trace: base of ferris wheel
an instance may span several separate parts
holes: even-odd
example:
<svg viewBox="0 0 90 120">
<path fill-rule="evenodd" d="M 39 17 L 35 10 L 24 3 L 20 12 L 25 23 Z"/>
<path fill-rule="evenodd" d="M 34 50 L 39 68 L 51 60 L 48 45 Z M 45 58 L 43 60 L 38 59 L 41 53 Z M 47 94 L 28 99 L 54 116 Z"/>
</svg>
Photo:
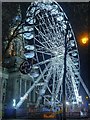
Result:
<svg viewBox="0 0 90 120">
<path fill-rule="evenodd" d="M 7 120 L 11 119 L 9 120 L 13 119 L 12 120 L 16 119 L 18 120 L 23 119 L 27 120 L 25 119 L 35 120 L 33 119 L 37 120 L 35 119 L 39 120 L 46 119 L 44 120 L 48 119 L 57 120 L 63 120 L 59 118 L 61 117 L 62 119 L 64 115 L 63 114 L 62 106 L 57 107 L 57 110 L 56 111 L 52 111 L 52 109 L 45 106 L 40 106 L 37 108 L 36 109 L 34 104 L 30 106 L 28 107 L 30 108 L 26 108 L 12 109 L 14 108 L 10 109 L 12 108 L 3 111 L 3 115 L 2 119 L 3 118 L 2 120 L 9 119 Z M 85 109 L 81 109 L 80 106 L 78 106 L 74 105 L 73 107 L 67 106 L 66 109 L 66 120 L 72 120 L 74 119 L 79 120 L 77 119 L 84 120 L 89 120 L 90 118 L 90 109 L 86 110 Z M 58 108 L 61 107 L 61 109 Z"/>
<path fill-rule="evenodd" d="M 59 118 L 64 118 L 63 117 L 63 114 L 62 117 L 59 117 L 62 115 L 58 114 L 57 114 L 51 111 L 47 112 L 39 112 L 25 113 L 25 111 L 21 110 L 17 112 L 15 110 L 12 115 L 7 115 L 2 117 L 2 120 L 6 120 L 6 119 L 10 120 L 8 119 L 13 120 L 15 119 L 20 120 L 22 119 L 25 120 L 29 119 L 32 120 L 36 119 L 35 120 L 37 119 L 38 120 L 44 120 L 42 119 L 46 120 L 50 120 L 48 119 L 53 120 L 63 120 Z M 82 120 L 90 120 L 90 112 L 86 114 L 85 113 L 82 115 L 81 116 L 80 112 L 67 112 L 66 115 L 66 120 L 75 120 L 73 119 L 77 120 L 79 119 Z"/>
</svg>

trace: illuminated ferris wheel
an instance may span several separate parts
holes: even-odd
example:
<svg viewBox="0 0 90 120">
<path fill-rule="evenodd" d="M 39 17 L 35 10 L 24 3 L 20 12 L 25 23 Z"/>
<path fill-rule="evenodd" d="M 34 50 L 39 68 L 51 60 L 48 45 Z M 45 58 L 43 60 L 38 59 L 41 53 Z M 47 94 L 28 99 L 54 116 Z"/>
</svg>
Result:
<svg viewBox="0 0 90 120">
<path fill-rule="evenodd" d="M 52 0 L 46 1 L 42 0 L 44 1 L 36 1 L 32 3 L 31 4 L 27 11 L 25 25 L 23 28 L 24 32 L 28 30 L 28 34 L 27 32 L 23 34 L 24 39 L 25 43 L 25 52 L 24 57 L 28 60 L 33 60 L 32 65 L 33 66 L 29 67 L 30 71 L 30 75 L 33 79 L 33 83 L 29 90 L 28 90 L 16 106 L 17 109 L 22 103 L 23 103 L 25 99 L 31 91 L 35 88 L 36 88 L 37 98 L 36 106 L 39 106 L 42 102 L 49 105 L 54 106 L 58 104 L 62 104 L 62 100 L 63 88 L 62 90 L 63 84 L 64 64 L 65 44 L 65 38 L 66 40 L 67 45 L 66 66 L 66 77 L 65 81 L 66 85 L 66 99 L 68 102 L 77 104 L 83 101 L 79 95 L 80 81 L 80 68 L 78 51 L 76 42 L 72 28 L 69 22 L 67 17 L 62 9 L 58 3 Z M 24 63 L 27 64 L 29 63 Z"/>
</svg>

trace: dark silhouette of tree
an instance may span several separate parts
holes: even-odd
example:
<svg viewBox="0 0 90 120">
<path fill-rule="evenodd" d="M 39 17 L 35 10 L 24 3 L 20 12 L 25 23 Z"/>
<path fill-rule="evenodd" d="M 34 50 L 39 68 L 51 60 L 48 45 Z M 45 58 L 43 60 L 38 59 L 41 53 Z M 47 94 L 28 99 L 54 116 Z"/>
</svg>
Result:
<svg viewBox="0 0 90 120">
<path fill-rule="evenodd" d="M 26 32 L 30 32 L 28 31 L 24 31 L 23 33 L 22 29 L 23 25 L 27 24 L 25 23 L 25 19 L 27 19 L 25 14 L 27 6 L 31 3 L 27 3 L 24 10 L 24 5 L 26 4 L 22 3 L 18 3 L 14 2 L 16 3 L 3 3 L 2 8 L 3 8 L 2 12 L 3 10 L 2 15 L 2 22 L 3 20 L 2 25 L 2 42 L 3 40 L 2 45 L 2 53 L 3 51 L 2 58 L 2 62 L 4 66 L 4 62 L 6 58 L 10 57 L 8 54 L 8 50 L 13 40 L 19 36 L 20 35 L 24 34 Z"/>
</svg>

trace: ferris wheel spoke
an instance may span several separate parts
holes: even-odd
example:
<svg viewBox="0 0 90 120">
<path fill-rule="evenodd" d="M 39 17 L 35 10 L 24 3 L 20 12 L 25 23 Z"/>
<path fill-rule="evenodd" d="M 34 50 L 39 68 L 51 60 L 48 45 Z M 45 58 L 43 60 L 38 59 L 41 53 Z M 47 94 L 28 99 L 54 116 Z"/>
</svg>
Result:
<svg viewBox="0 0 90 120">
<path fill-rule="evenodd" d="M 52 53 L 48 51 L 44 51 L 46 50 L 45 47 L 41 46 L 36 44 L 35 47 L 36 45 L 36 49 L 34 50 L 39 51 L 41 51 L 45 53 L 45 52 L 49 55 Z"/>
<path fill-rule="evenodd" d="M 50 89 L 48 85 L 47 88 L 50 93 L 51 95 L 52 93 Z"/>
<path fill-rule="evenodd" d="M 43 44 L 43 46 L 47 47 L 48 49 L 50 49 L 50 46 L 48 45 L 48 42 L 46 41 L 46 38 L 43 37 L 41 34 L 38 35 L 38 41 L 40 41 L 39 43 L 41 42 Z M 42 39 L 39 38 L 41 35 Z M 43 40 L 41 41 L 41 40 Z M 40 35 L 40 36 L 39 35 Z M 43 42 L 42 42 L 43 41 Z"/>
<path fill-rule="evenodd" d="M 52 68 L 51 66 L 48 71 L 47 77 L 46 78 L 44 82 L 44 85 L 40 91 L 40 94 L 38 98 L 36 103 L 36 107 L 39 105 L 40 101 L 41 100 L 43 95 L 45 94 L 49 81 L 51 77 L 52 72 L 51 74 Z"/>
<path fill-rule="evenodd" d="M 50 56 L 53 55 L 44 51 L 42 51 L 36 50 L 37 53 L 42 53 Z"/>
<path fill-rule="evenodd" d="M 58 36 L 60 35 L 61 31 L 60 27 L 61 27 L 58 23 L 57 21 L 57 24 L 56 24 L 54 19 L 52 15 L 51 17 L 52 22 L 53 20 L 52 24 L 53 22 L 53 27 L 54 27 Z M 59 33 L 59 34 L 58 35 L 58 33 Z"/>
<path fill-rule="evenodd" d="M 42 24 L 41 23 L 39 23 L 40 24 L 40 26 L 44 32 L 44 36 L 46 36 L 47 39 L 46 40 L 48 45 L 51 48 L 52 47 L 52 42 L 50 40 L 52 40 L 51 36 L 52 36 L 52 33 L 50 31 L 46 23 L 45 23 L 45 19 L 39 15 L 38 15 L 39 18 L 38 19 L 40 19 L 42 21 Z M 45 27 L 43 27 L 43 24 Z M 48 33 L 46 31 L 48 31 Z M 49 35 L 47 36 L 47 34 Z M 45 27 L 47 27 L 45 28 Z M 51 39 L 49 40 L 49 39 Z M 43 16 L 43 15 L 42 15 Z M 48 34 L 49 33 L 49 34 Z M 47 37 L 48 37 L 48 38 Z"/>
<path fill-rule="evenodd" d="M 47 99 L 51 97 L 47 97 L 46 95 L 44 96 L 43 96 L 45 100 L 49 103 L 51 102 L 49 101 L 51 100 Z"/>
<path fill-rule="evenodd" d="M 56 56 L 48 59 L 41 62 L 37 61 L 39 62 L 35 64 L 32 66 L 40 65 L 44 64 L 48 62 L 52 62 L 51 63 L 52 66 L 54 62 L 54 58 L 55 59 L 58 57 L 62 59 L 62 55 L 58 55 L 60 56 Z M 37 56 L 37 55 L 36 54 L 36 56 Z"/>
<path fill-rule="evenodd" d="M 64 70 L 63 72 L 64 67 L 63 65 L 61 70 L 60 71 L 58 67 L 57 73 L 57 75 L 59 70 L 58 82 L 56 89 L 56 93 L 55 93 L 57 97 L 56 98 L 58 97 L 58 94 L 63 81 L 62 82 L 63 78 L 63 75 L 62 77 Z"/>
<path fill-rule="evenodd" d="M 55 99 L 55 95 L 56 85 L 56 79 L 55 81 L 56 75 L 56 69 L 53 65 L 53 73 L 52 71 L 53 75 L 52 88 L 51 100 L 52 104 L 53 102 L 52 107 L 54 103 L 53 103 Z"/>
<path fill-rule="evenodd" d="M 47 19 L 43 17 L 45 17 L 43 13 L 42 16 L 42 17 L 39 15 L 38 15 L 40 19 L 41 20 L 43 25 L 45 25 L 46 29 L 45 30 L 49 32 L 49 36 L 48 36 L 50 39 L 52 35 L 52 33 L 49 26 L 47 25 L 45 20 Z M 45 31 L 46 34 L 45 35 L 47 36 L 47 33 Z M 53 39 L 51 39 L 51 40 L 52 40 Z"/>
<path fill-rule="evenodd" d="M 37 50 L 44 50 L 45 48 L 44 47 L 37 44 L 35 45 Z"/>
<path fill-rule="evenodd" d="M 45 49 L 51 52 L 50 48 L 49 48 L 46 46 L 40 41 L 36 38 L 34 38 L 37 42 L 41 44 Z"/>
<path fill-rule="evenodd" d="M 56 33 L 54 29 L 55 25 L 54 28 L 51 22 L 47 13 L 45 13 L 46 16 L 49 23 L 49 29 L 50 27 L 53 31 L 52 35 L 53 33 L 55 36 Z"/>
<path fill-rule="evenodd" d="M 45 23 L 44 15 L 42 14 L 42 17 L 40 15 L 38 15 L 42 22 L 41 28 L 42 27 L 43 31 L 44 31 L 46 37 L 47 35 L 48 39 L 46 39 L 48 43 L 48 44 L 50 46 L 50 48 L 52 48 L 52 39 L 53 39 L 53 36 L 52 35 L 53 35 L 51 31 L 49 26 L 47 26 L 47 24 Z M 42 25 L 45 25 L 46 28 L 43 28 Z M 52 23 L 49 20 L 50 24 Z M 47 34 L 46 31 L 48 32 Z M 47 30 L 45 31 L 45 30 Z M 52 27 L 53 28 L 53 27 Z M 49 33 L 49 34 L 48 34 Z"/>
<path fill-rule="evenodd" d="M 48 44 L 47 38 L 48 39 L 40 29 L 39 31 L 39 28 L 35 26 L 36 29 L 45 42 Z"/>
<path fill-rule="evenodd" d="M 43 34 L 41 30 L 39 29 L 38 28 L 39 34 L 42 38 L 43 42 L 42 43 L 50 49 L 52 49 L 52 47 L 49 41 L 47 40 L 49 39 L 47 35 Z M 42 24 L 40 27 L 41 29 Z M 43 27 L 42 28 L 43 30 Z M 44 29 L 44 31 L 45 31 L 45 30 Z"/>
<path fill-rule="evenodd" d="M 53 68 L 53 83 L 52 90 L 52 94 L 54 94 L 55 90 L 55 82 L 56 72 L 56 68 Z"/>
<path fill-rule="evenodd" d="M 33 66 L 43 65 L 44 64 L 52 61 L 52 58 L 45 60 L 41 62 L 34 64 Z"/>
<path fill-rule="evenodd" d="M 37 51 L 36 54 L 37 63 L 41 63 L 39 61 Z M 38 65 L 39 67 L 40 72 L 42 75 L 42 71 L 40 65 Z M 47 71 L 48 71 L 48 67 L 46 66 Z M 44 81 L 44 77 L 43 75 L 43 79 Z M 35 41 L 34 40 L 34 42 L 35 42 Z M 45 60 L 44 59 L 44 61 L 45 61 Z M 50 64 L 50 63 L 49 62 L 49 64 Z M 45 65 L 46 65 L 46 64 L 45 63 Z"/>
<path fill-rule="evenodd" d="M 56 34 L 57 32 L 60 33 L 61 32 L 59 28 L 58 22 L 56 25 L 54 18 L 51 16 L 51 18 L 53 22 L 53 26 L 56 30 Z M 57 26 L 58 26 L 58 27 L 57 28 Z"/>
</svg>

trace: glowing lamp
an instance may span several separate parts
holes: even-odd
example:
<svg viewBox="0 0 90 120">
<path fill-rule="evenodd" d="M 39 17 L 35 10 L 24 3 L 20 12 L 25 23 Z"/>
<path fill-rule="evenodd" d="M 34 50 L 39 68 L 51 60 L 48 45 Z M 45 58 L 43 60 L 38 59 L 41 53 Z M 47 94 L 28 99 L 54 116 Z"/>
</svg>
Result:
<svg viewBox="0 0 90 120">
<path fill-rule="evenodd" d="M 84 37 L 81 39 L 82 43 L 82 44 L 86 44 L 88 41 L 88 37 Z"/>
<path fill-rule="evenodd" d="M 88 99 L 88 96 L 86 96 L 86 99 Z"/>
<path fill-rule="evenodd" d="M 66 102 L 66 105 L 69 105 L 69 102 Z"/>
</svg>

